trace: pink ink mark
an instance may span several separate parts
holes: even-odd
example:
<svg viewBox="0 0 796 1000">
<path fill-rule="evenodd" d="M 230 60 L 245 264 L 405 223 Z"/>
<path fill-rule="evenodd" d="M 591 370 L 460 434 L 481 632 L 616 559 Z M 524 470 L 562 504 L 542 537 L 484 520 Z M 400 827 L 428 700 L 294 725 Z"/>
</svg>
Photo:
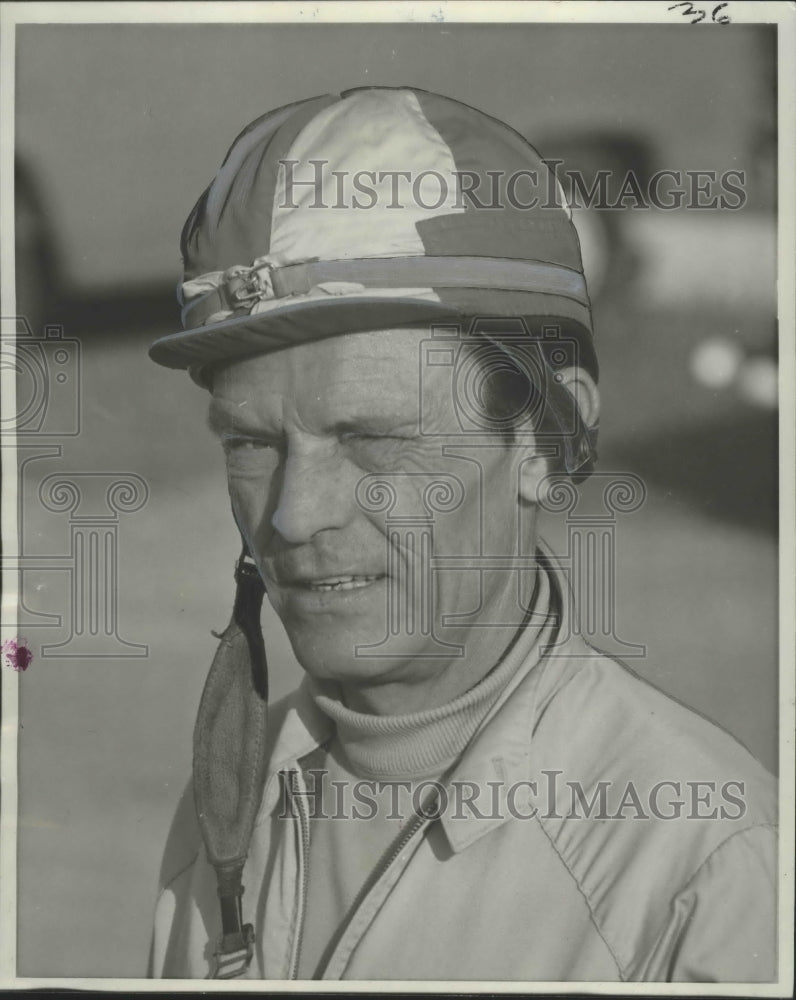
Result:
<svg viewBox="0 0 796 1000">
<path fill-rule="evenodd" d="M 27 646 L 27 640 L 23 638 L 17 639 L 8 639 L 2 643 L 2 654 L 8 666 L 17 671 L 25 671 L 33 660 L 33 654 Z"/>
</svg>

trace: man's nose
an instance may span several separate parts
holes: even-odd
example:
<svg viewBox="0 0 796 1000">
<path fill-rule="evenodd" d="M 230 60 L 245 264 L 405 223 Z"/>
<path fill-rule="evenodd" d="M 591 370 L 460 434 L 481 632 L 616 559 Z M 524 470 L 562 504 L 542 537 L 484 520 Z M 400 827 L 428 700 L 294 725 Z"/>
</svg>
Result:
<svg viewBox="0 0 796 1000">
<path fill-rule="evenodd" d="M 271 518 L 272 527 L 290 544 L 308 543 L 317 533 L 327 529 L 344 527 L 351 515 L 355 488 L 346 472 L 346 463 L 332 450 L 288 448 L 276 507 Z"/>
</svg>

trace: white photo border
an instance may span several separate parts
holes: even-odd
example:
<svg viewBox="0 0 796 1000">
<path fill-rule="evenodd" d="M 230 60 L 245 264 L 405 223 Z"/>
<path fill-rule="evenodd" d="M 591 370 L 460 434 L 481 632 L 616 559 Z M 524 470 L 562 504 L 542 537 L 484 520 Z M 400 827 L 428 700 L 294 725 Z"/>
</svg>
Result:
<svg viewBox="0 0 796 1000">
<path fill-rule="evenodd" d="M 778 38 L 778 269 L 780 474 L 779 479 L 779 729 L 780 735 L 779 978 L 775 984 L 502 982 L 312 982 L 311 992 L 499 993 L 726 996 L 791 996 L 794 971 L 794 742 L 796 687 L 793 613 L 796 606 L 796 564 L 794 544 L 796 517 L 796 358 L 794 277 L 796 273 L 796 172 L 793 153 L 796 148 L 796 5 L 785 2 L 731 2 L 725 8 L 736 24 L 776 23 Z M 0 54 L 0 174 L 2 178 L 0 209 L 2 317 L 14 317 L 14 186 L 15 30 L 18 25 L 52 24 L 187 23 L 199 24 L 260 23 L 506 23 L 677 23 L 667 0 L 648 2 L 453 2 L 331 2 L 311 4 L 282 2 L 238 3 L 2 3 Z M 164 982 L 142 979 L 17 978 L 16 971 L 17 899 L 17 754 L 19 674 L 2 669 L 2 744 L 0 751 L 1 808 L 0 815 L 0 989 L 59 987 L 97 991 L 164 992 Z M 12 559 L 18 554 L 16 456 L 10 448 L 4 455 L 2 483 L 2 550 Z M 234 982 L 236 992 L 306 992 L 310 983 L 242 980 Z M 3 567 L 3 618 L 17 614 L 17 574 Z M 12 371 L 2 371 L 3 413 L 15 413 L 15 384 Z M 170 980 L 166 988 L 173 993 L 197 990 L 196 980 Z M 202 992 L 229 991 L 228 982 L 202 981 Z M 3 339 L 13 342 L 15 331 L 3 328 Z M 699 30 L 723 30 L 721 26 L 703 24 Z"/>
</svg>

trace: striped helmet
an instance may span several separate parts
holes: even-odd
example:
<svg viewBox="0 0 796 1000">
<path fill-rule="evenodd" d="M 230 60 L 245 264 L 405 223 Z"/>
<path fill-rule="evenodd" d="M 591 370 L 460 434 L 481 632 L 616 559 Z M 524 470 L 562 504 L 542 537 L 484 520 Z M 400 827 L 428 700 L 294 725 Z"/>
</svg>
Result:
<svg viewBox="0 0 796 1000">
<path fill-rule="evenodd" d="M 273 351 L 304 341 L 341 334 L 485 316 L 527 318 L 529 328 L 553 319 L 577 337 L 581 362 L 596 376 L 590 309 L 577 234 L 557 180 L 531 145 L 509 126 L 463 103 L 415 88 L 368 87 L 294 103 L 257 118 L 235 140 L 214 180 L 198 200 L 182 231 L 184 278 L 180 288 L 183 331 L 158 339 L 149 351 L 153 360 L 168 367 L 188 369 L 204 385 L 203 371 L 218 361 Z"/>
</svg>

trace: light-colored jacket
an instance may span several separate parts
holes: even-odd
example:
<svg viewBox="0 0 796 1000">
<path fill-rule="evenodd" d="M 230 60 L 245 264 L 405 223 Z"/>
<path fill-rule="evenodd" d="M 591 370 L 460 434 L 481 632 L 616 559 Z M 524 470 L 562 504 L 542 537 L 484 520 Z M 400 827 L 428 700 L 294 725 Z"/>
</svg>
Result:
<svg viewBox="0 0 796 1000">
<path fill-rule="evenodd" d="M 437 820 L 416 817 L 390 859 L 374 873 L 370 888 L 339 933 L 321 978 L 352 980 L 649 981 L 750 982 L 776 979 L 776 812 L 774 779 L 730 735 L 671 699 L 569 631 L 566 613 L 558 634 L 569 638 L 540 659 L 537 647 L 465 751 L 452 774 L 450 788 L 498 788 L 499 808 L 450 803 Z M 255 924 L 255 955 L 246 979 L 295 979 L 301 945 L 306 879 L 325 876 L 307 870 L 308 821 L 301 760 L 329 739 L 331 722 L 317 710 L 304 686 L 272 709 L 270 766 L 244 877 L 244 918 Z M 220 932 L 215 874 L 204 857 L 189 785 L 179 806 L 166 848 L 150 958 L 150 975 L 165 978 L 207 978 Z"/>
</svg>

